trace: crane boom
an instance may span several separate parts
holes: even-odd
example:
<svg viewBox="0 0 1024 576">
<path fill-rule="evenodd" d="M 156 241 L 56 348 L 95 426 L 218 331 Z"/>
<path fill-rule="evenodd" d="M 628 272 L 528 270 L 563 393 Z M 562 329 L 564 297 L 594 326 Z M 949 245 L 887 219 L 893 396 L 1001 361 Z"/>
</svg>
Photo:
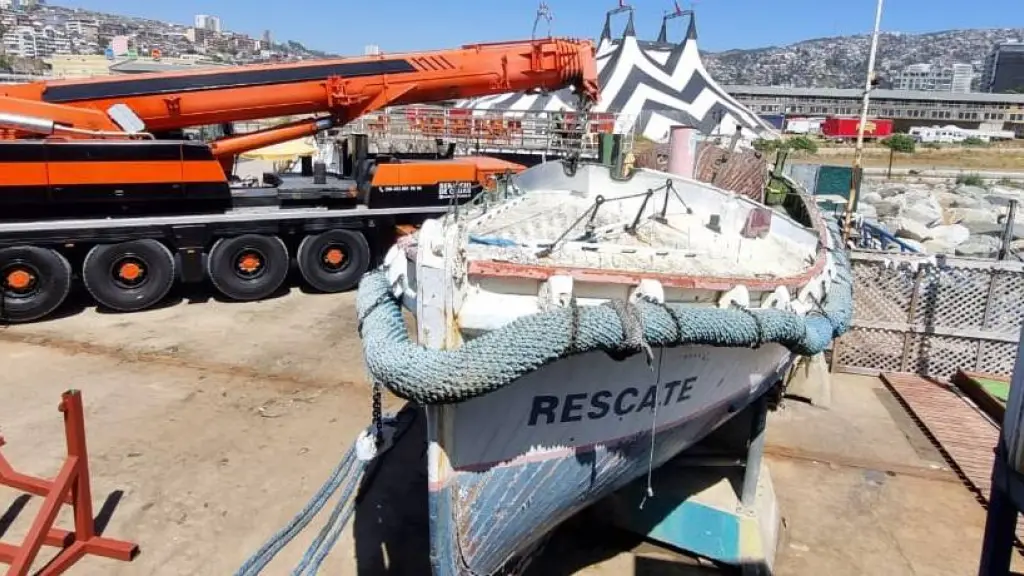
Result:
<svg viewBox="0 0 1024 576">
<path fill-rule="evenodd" d="M 458 49 L 288 63 L 207 68 L 197 71 L 40 82 L 0 87 L 0 124 L 6 116 L 40 118 L 64 128 L 111 131 L 120 127 L 109 119 L 111 106 L 126 105 L 142 122 L 146 132 L 157 133 L 197 126 L 279 117 L 315 114 L 324 116 L 307 122 L 306 130 L 315 131 L 318 126 L 339 125 L 386 106 L 431 102 L 534 89 L 554 90 L 573 85 L 582 98 L 597 100 L 597 77 L 593 43 L 586 40 L 547 39 L 470 45 Z M 234 154 L 298 135 L 302 131 L 292 128 L 278 133 L 213 146 L 217 154 Z"/>
<path fill-rule="evenodd" d="M 593 104 L 598 94 L 595 48 L 590 41 L 551 39 L 472 45 L 456 49 L 355 58 L 198 69 L 188 72 L 49 81 L 0 87 L 0 311 L 0 320 L 31 321 L 52 313 L 68 295 L 75 272 L 98 303 L 112 310 L 139 311 L 162 301 L 174 282 L 210 281 L 221 294 L 233 300 L 258 300 L 274 294 L 295 264 L 306 283 L 320 292 L 349 291 L 395 240 L 395 227 L 412 228 L 430 214 L 441 214 L 475 198 L 524 166 L 490 157 L 454 157 L 454 145 L 428 159 L 370 151 L 368 134 L 354 134 L 327 139 L 317 156 L 301 155 L 297 171 L 255 173 L 260 163 L 244 166 L 251 174 L 236 173 L 235 157 L 242 152 L 320 132 L 387 106 L 470 98 L 513 91 L 574 87 L 584 104 Z M 287 117 L 277 126 L 205 142 L 185 138 L 183 128 Z"/>
</svg>

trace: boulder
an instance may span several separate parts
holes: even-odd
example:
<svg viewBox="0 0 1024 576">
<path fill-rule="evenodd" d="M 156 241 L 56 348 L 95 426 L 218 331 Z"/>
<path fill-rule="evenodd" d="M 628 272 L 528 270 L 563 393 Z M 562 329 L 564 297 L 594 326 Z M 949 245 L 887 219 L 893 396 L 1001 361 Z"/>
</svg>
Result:
<svg viewBox="0 0 1024 576">
<path fill-rule="evenodd" d="M 985 188 L 976 186 L 960 185 L 953 189 L 955 193 L 963 197 L 969 197 L 980 198 L 989 193 Z"/>
<path fill-rule="evenodd" d="M 961 196 L 952 192 L 942 191 L 936 191 L 932 195 L 943 209 L 947 209 L 957 205 L 957 201 L 961 200 Z"/>
<path fill-rule="evenodd" d="M 948 246 L 954 248 L 968 240 L 970 236 L 970 232 L 968 228 L 960 224 L 954 224 L 950 225 L 941 225 L 933 227 L 927 231 L 930 240 L 935 240 Z"/>
<path fill-rule="evenodd" d="M 862 195 L 860 201 L 860 206 L 864 203 L 875 204 L 882 201 L 883 197 L 879 193 L 874 191 L 870 191 Z"/>
<path fill-rule="evenodd" d="M 1000 242 L 996 237 L 981 235 L 970 237 L 967 241 L 956 247 L 956 254 L 960 256 L 979 258 L 992 258 L 996 256 L 1000 247 Z"/>
<path fill-rule="evenodd" d="M 864 217 L 873 219 L 877 217 L 877 210 L 873 205 L 864 203 L 859 203 L 856 213 Z"/>
<path fill-rule="evenodd" d="M 984 200 L 991 205 L 997 207 L 1008 207 L 1011 200 L 1018 198 L 1012 196 L 1005 195 L 999 194 L 991 194 L 984 197 Z"/>
<path fill-rule="evenodd" d="M 991 194 L 1008 198 L 1012 198 L 1020 200 L 1024 198 L 1024 189 L 1001 186 L 993 186 L 988 190 Z"/>
<path fill-rule="evenodd" d="M 883 198 L 890 198 L 904 194 L 906 191 L 906 187 L 899 184 L 884 184 L 874 190 Z"/>
<path fill-rule="evenodd" d="M 930 254 L 935 254 L 956 255 L 956 247 L 950 245 L 943 240 L 934 238 L 923 243 L 925 250 Z"/>
<path fill-rule="evenodd" d="M 990 205 L 980 197 L 958 195 L 956 200 L 953 202 L 952 207 L 959 208 L 975 208 L 982 209 L 987 207 Z"/>
<path fill-rule="evenodd" d="M 1024 225 L 1017 220 L 1015 220 L 1012 232 L 1012 240 L 1017 240 L 1024 239 Z M 1005 228 L 1005 218 L 1003 218 L 998 225 L 1000 226 L 1000 230 L 999 234 L 1001 238 L 1002 232 Z"/>
<path fill-rule="evenodd" d="M 950 224 L 960 223 L 965 225 L 976 224 L 995 224 L 999 215 L 995 212 L 978 208 L 952 208 L 945 211 L 945 221 Z"/>
<path fill-rule="evenodd" d="M 997 237 L 1001 235 L 1004 229 L 1004 226 L 996 223 L 980 222 L 964 222 L 961 224 L 968 228 L 972 236 L 993 236 Z"/>
<path fill-rule="evenodd" d="M 900 218 L 896 234 L 897 237 L 919 241 L 924 241 L 930 239 L 931 235 L 928 227 L 924 224 L 909 218 Z"/>
<path fill-rule="evenodd" d="M 888 198 L 874 204 L 873 204 L 879 217 L 896 217 L 900 216 L 905 207 L 905 202 L 902 198 L 897 197 L 893 198 Z"/>
<path fill-rule="evenodd" d="M 926 226 L 930 226 L 940 222 L 943 216 L 943 208 L 933 197 L 929 196 L 908 201 L 906 209 L 902 212 L 901 216 L 914 220 Z"/>
</svg>

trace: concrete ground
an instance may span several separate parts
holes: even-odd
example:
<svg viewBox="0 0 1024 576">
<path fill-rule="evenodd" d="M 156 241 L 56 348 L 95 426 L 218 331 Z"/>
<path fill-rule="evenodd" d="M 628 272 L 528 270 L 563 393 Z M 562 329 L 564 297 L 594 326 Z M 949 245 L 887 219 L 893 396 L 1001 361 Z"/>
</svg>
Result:
<svg viewBox="0 0 1024 576">
<path fill-rule="evenodd" d="M 83 390 L 96 509 L 110 496 L 116 504 L 105 534 L 138 542 L 143 552 L 132 564 L 87 557 L 70 574 L 230 574 L 275 531 L 286 523 L 316 490 L 370 415 L 370 394 L 362 368 L 352 294 L 308 295 L 296 289 L 258 303 L 226 303 L 200 289 L 159 309 L 128 315 L 97 311 L 81 296 L 54 320 L 0 329 L 0 432 L 8 441 L 2 452 L 22 472 L 52 476 L 62 460 L 62 422 L 55 408 L 61 391 L 73 387 Z M 985 516 L 982 507 L 962 485 L 877 379 L 836 375 L 830 412 L 790 401 L 770 418 L 768 458 L 784 521 L 776 573 L 786 575 L 901 574 L 958 575 L 975 573 Z M 715 569 L 639 542 L 585 515 L 561 529 L 532 568 L 535 574 L 629 575 L 717 574 Z M 394 573 L 423 574 L 425 505 L 401 507 L 388 496 L 367 501 L 323 568 L 336 574 L 378 574 L 387 563 Z M 23 535 L 39 501 L 33 498 L 10 526 L 5 512 L 18 493 L 0 488 L 0 536 L 12 543 Z M 316 520 L 264 573 L 288 574 L 320 527 Z M 413 473 L 383 490 L 394 495 L 422 494 L 422 474 Z M 398 542 L 377 536 L 375 524 L 400 526 L 405 532 Z"/>
</svg>

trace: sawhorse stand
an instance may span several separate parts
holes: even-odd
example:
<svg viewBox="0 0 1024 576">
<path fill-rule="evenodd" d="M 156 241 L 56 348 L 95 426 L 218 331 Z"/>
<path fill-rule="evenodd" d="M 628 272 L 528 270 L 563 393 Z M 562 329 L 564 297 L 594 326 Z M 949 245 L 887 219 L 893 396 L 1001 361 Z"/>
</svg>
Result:
<svg viewBox="0 0 1024 576">
<path fill-rule="evenodd" d="M 738 567 L 744 575 L 772 574 L 781 520 L 771 479 L 766 466 L 762 463 L 768 402 L 767 393 L 702 442 L 661 467 L 652 475 L 653 497 L 648 499 L 642 509 L 638 508 L 646 489 L 646 479 L 642 478 L 610 497 L 607 503 L 613 524 L 657 543 L 721 563 Z"/>
<path fill-rule="evenodd" d="M 58 409 L 63 413 L 67 450 L 67 457 L 56 478 L 51 481 L 16 472 L 0 453 L 0 484 L 46 498 L 20 547 L 0 542 L 0 563 L 10 564 L 7 576 L 26 576 L 43 545 L 62 547 L 61 552 L 39 571 L 39 575 L 56 575 L 62 573 L 84 556 L 91 554 L 129 562 L 140 552 L 136 544 L 129 542 L 105 538 L 96 534 L 92 506 L 84 423 L 84 413 L 80 391 L 73 390 L 63 393 Z M 75 530 L 71 532 L 52 527 L 63 503 L 73 506 Z M 0 447 L 5 443 L 0 436 Z"/>
</svg>

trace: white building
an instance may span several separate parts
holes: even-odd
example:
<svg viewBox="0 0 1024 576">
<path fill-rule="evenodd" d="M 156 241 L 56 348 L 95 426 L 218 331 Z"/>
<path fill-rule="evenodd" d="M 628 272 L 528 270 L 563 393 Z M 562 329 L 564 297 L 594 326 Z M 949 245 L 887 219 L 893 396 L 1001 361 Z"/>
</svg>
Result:
<svg viewBox="0 0 1024 576">
<path fill-rule="evenodd" d="M 893 88 L 899 90 L 967 93 L 971 91 L 971 87 L 974 77 L 973 65 L 969 64 L 955 64 L 950 68 L 941 68 L 928 64 L 914 64 L 908 66 L 896 76 Z"/>
<path fill-rule="evenodd" d="M 194 24 L 196 28 L 203 29 L 219 33 L 222 31 L 220 17 L 209 15 L 196 15 L 194 19 Z"/>
<path fill-rule="evenodd" d="M 973 82 L 975 77 L 974 68 L 971 64 L 954 64 L 952 68 L 951 91 L 957 93 L 967 93 L 971 92 Z"/>
<path fill-rule="evenodd" d="M 39 52 L 36 31 L 30 26 L 21 25 L 10 29 L 3 35 L 2 39 L 6 54 L 13 56 L 18 56 L 26 58 L 35 58 L 40 57 Z"/>
<path fill-rule="evenodd" d="M 969 138 L 976 138 L 984 142 L 989 142 L 993 140 L 1013 140 L 1015 135 L 1013 131 L 970 129 L 962 128 L 955 125 L 946 125 L 948 126 L 912 127 L 908 132 L 916 141 L 924 143 L 960 143 Z"/>
</svg>

